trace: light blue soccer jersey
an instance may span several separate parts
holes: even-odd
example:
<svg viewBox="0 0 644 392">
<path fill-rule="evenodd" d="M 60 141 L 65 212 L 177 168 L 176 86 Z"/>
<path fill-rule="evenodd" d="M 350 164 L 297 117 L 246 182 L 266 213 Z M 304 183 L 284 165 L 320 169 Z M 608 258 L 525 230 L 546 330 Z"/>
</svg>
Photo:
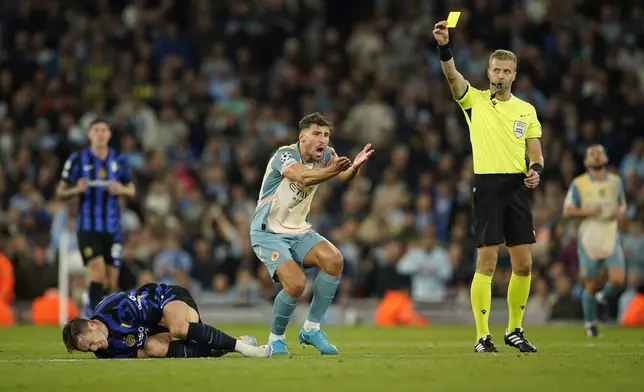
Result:
<svg viewBox="0 0 644 392">
<path fill-rule="evenodd" d="M 578 237 L 578 256 L 580 267 L 580 277 L 584 279 L 596 276 L 601 262 L 610 267 L 619 267 L 624 268 L 625 262 L 620 240 L 617 220 L 604 217 L 587 217 L 581 220 Z M 622 182 L 619 176 L 609 173 L 605 180 L 598 180 L 587 173 L 576 177 L 570 185 L 565 199 L 564 206 L 568 205 L 578 208 L 591 208 L 600 206 L 605 215 L 612 215 L 624 200 L 624 192 Z"/>
<path fill-rule="evenodd" d="M 279 234 L 286 234 L 303 233 L 311 228 L 309 216 L 312 201 L 318 185 L 306 186 L 283 177 L 284 170 L 294 164 L 299 162 L 311 168 L 318 167 L 325 167 L 331 159 L 331 152 L 328 146 L 321 161 L 308 163 L 301 156 L 298 142 L 292 145 L 280 147 L 269 161 L 265 172 L 257 205 L 251 225 L 251 230 L 261 230 Z"/>
</svg>

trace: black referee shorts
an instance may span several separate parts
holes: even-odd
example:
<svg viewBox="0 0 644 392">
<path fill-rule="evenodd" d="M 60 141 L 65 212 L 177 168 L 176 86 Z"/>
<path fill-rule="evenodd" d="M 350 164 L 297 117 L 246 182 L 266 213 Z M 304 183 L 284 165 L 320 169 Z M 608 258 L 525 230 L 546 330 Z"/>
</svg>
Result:
<svg viewBox="0 0 644 392">
<path fill-rule="evenodd" d="M 504 243 L 509 246 L 535 243 L 535 236 L 529 191 L 524 184 L 525 174 L 476 174 L 474 178 L 473 205 L 474 228 L 477 247 L 496 245 Z"/>
</svg>

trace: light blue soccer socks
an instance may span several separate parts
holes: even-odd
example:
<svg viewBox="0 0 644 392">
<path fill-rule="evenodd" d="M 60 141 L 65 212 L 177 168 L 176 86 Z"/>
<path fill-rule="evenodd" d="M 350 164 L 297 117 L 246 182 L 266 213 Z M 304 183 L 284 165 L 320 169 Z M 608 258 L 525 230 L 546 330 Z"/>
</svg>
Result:
<svg viewBox="0 0 644 392">
<path fill-rule="evenodd" d="M 582 297 L 582 309 L 585 323 L 592 323 L 596 322 L 597 316 L 596 318 L 597 310 L 596 301 L 594 295 L 584 290 Z"/>
<path fill-rule="evenodd" d="M 317 348 L 322 354 L 333 355 L 338 353 L 337 348 L 326 340 L 326 335 L 319 329 L 319 325 L 326 312 L 330 306 L 336 294 L 340 281 L 340 277 L 331 276 L 320 270 L 314 283 L 313 290 L 313 298 L 305 325 L 300 331 L 299 336 L 300 343 L 311 345 Z M 275 298 L 272 317 L 271 333 L 269 337 L 269 344 L 273 349 L 273 355 L 288 355 L 287 344 L 286 346 L 285 335 L 286 328 L 297 305 L 298 300 L 289 296 L 283 289 Z"/>
<path fill-rule="evenodd" d="M 620 294 L 621 290 L 621 287 L 614 286 L 611 282 L 607 282 L 601 291 L 605 299 L 611 299 L 616 297 Z"/>
<path fill-rule="evenodd" d="M 321 354 L 326 355 L 338 355 L 338 349 L 327 340 L 327 335 L 319 329 L 319 325 L 326 312 L 330 306 L 336 294 L 341 278 L 332 276 L 320 270 L 314 283 L 313 290 L 313 298 L 307 319 L 298 336 L 301 344 L 311 345 L 318 349 Z"/>
<path fill-rule="evenodd" d="M 315 323 L 320 323 L 326 312 L 330 306 L 334 298 L 340 282 L 340 277 L 336 277 L 329 275 L 322 271 L 319 271 L 313 287 L 313 297 L 308 316 L 306 320 Z"/>
<path fill-rule="evenodd" d="M 272 316 L 271 335 L 284 336 L 286 328 L 297 305 L 298 300 L 290 296 L 282 289 L 275 298 Z"/>
</svg>

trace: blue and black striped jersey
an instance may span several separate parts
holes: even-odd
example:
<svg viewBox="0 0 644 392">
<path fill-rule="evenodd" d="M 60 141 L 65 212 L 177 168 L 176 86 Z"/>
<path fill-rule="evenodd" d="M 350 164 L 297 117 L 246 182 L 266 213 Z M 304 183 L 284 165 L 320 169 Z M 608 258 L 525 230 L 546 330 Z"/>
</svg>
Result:
<svg viewBox="0 0 644 392">
<path fill-rule="evenodd" d="M 87 179 L 87 187 L 85 192 L 80 195 L 77 227 L 77 231 L 85 231 L 102 232 L 114 234 L 119 234 L 121 230 L 121 213 L 117 197 L 110 194 L 107 189 L 109 181 L 117 181 L 123 184 L 127 184 L 132 181 L 132 175 L 126 157 L 109 148 L 107 159 L 103 160 L 95 156 L 90 149 L 85 149 L 70 155 L 64 166 L 62 173 L 62 179 L 71 185 L 75 185 L 81 178 Z"/>
<path fill-rule="evenodd" d="M 135 291 L 115 293 L 102 300 L 95 309 L 92 319 L 99 320 L 107 326 L 109 332 L 108 341 L 108 349 L 95 351 L 95 355 L 99 358 L 133 358 L 137 356 L 137 350 L 143 347 L 148 336 L 159 330 L 159 324 L 163 316 L 163 307 L 168 303 L 175 300 L 176 296 L 172 292 L 172 287 L 161 284 L 148 284 Z"/>
</svg>

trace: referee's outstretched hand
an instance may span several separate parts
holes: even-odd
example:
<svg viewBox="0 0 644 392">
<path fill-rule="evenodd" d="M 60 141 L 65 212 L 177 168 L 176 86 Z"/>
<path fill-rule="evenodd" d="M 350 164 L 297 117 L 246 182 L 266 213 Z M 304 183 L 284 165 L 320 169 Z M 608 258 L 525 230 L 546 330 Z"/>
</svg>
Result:
<svg viewBox="0 0 644 392">
<path fill-rule="evenodd" d="M 532 169 L 530 169 L 526 175 L 526 177 L 524 180 L 524 182 L 527 188 L 536 188 L 538 185 L 540 181 L 540 177 L 538 173 Z"/>
<path fill-rule="evenodd" d="M 444 45 L 448 43 L 449 41 L 449 35 L 447 25 L 447 21 L 441 21 L 437 23 L 436 23 L 434 27 L 433 33 L 434 37 L 439 45 Z"/>
</svg>

